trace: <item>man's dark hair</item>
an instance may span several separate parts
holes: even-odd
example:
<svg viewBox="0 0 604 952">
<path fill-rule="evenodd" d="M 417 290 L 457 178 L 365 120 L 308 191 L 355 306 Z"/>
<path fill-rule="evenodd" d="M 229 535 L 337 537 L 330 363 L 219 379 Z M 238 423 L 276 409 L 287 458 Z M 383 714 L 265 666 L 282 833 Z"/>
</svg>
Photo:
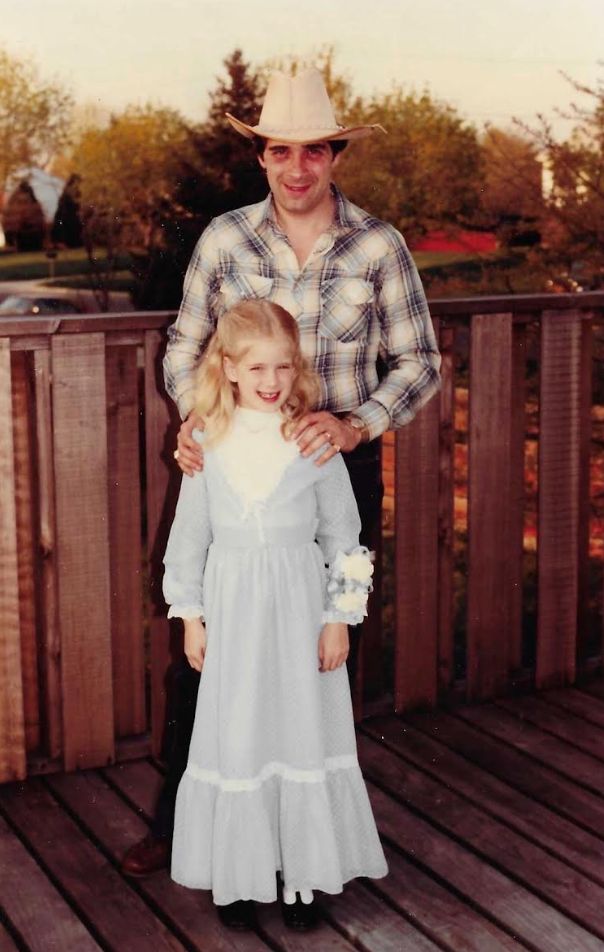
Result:
<svg viewBox="0 0 604 952">
<path fill-rule="evenodd" d="M 328 140 L 328 143 L 331 148 L 332 154 L 334 158 L 346 148 L 348 144 L 348 140 Z M 254 136 L 253 141 L 254 147 L 257 155 L 263 156 L 266 146 L 267 140 L 259 136 Z"/>
</svg>

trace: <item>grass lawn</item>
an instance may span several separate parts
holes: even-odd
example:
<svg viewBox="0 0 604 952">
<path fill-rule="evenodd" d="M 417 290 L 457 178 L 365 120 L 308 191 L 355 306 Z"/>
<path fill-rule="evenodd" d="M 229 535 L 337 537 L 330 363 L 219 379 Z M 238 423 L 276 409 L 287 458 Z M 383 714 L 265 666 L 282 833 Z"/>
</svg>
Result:
<svg viewBox="0 0 604 952">
<path fill-rule="evenodd" d="M 70 249 L 59 251 L 56 258 L 50 260 L 44 252 L 32 252 L 24 253 L 0 252 L 0 281 L 45 279 L 51 277 L 54 271 L 54 277 L 88 274 L 91 270 L 86 251 L 82 249 Z M 130 262 L 128 256 L 124 256 L 118 263 L 120 270 L 128 269 Z M 102 249 L 98 249 L 97 256 L 97 261 L 101 266 L 106 260 L 106 254 Z"/>
</svg>

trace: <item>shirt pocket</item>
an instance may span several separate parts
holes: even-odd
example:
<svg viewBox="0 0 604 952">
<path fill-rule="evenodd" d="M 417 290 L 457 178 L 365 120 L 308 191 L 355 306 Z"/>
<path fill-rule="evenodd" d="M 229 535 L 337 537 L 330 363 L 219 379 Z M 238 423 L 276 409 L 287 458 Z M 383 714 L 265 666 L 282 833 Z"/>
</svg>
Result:
<svg viewBox="0 0 604 952">
<path fill-rule="evenodd" d="M 241 272 L 232 272 L 224 275 L 220 283 L 219 296 L 223 311 L 229 310 L 242 300 L 247 299 L 264 299 L 270 296 L 273 286 L 273 279 L 256 274 L 248 274 Z"/>
<path fill-rule="evenodd" d="M 322 282 L 320 290 L 321 310 L 319 325 L 319 334 L 330 339 L 348 343 L 357 342 L 366 338 L 372 312 L 374 296 L 374 288 L 371 283 L 358 278 L 342 277 Z"/>
</svg>

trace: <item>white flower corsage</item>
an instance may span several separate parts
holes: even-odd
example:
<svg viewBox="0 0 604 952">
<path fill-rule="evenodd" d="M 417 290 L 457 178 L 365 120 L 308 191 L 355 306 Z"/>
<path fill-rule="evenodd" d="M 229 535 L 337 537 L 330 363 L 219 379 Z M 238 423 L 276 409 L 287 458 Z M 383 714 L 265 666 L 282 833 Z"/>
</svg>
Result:
<svg viewBox="0 0 604 952">
<path fill-rule="evenodd" d="M 338 552 L 330 567 L 327 588 L 327 603 L 322 622 L 344 621 L 349 624 L 359 624 L 367 614 L 367 602 L 369 593 L 372 589 L 372 577 L 374 570 L 372 555 L 366 547 L 360 545 L 348 553 Z"/>
</svg>

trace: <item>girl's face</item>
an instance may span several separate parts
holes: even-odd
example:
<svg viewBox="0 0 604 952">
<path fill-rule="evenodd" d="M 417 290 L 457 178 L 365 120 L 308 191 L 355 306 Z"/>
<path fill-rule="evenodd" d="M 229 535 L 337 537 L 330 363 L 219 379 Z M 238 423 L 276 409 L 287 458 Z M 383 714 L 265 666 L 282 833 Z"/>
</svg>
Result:
<svg viewBox="0 0 604 952">
<path fill-rule="evenodd" d="M 278 412 L 289 397 L 295 378 L 295 373 L 291 343 L 283 336 L 275 338 L 255 339 L 243 343 L 242 356 L 236 360 L 224 356 L 224 367 L 227 378 L 237 385 L 237 402 L 240 407 L 268 412 Z"/>
</svg>

